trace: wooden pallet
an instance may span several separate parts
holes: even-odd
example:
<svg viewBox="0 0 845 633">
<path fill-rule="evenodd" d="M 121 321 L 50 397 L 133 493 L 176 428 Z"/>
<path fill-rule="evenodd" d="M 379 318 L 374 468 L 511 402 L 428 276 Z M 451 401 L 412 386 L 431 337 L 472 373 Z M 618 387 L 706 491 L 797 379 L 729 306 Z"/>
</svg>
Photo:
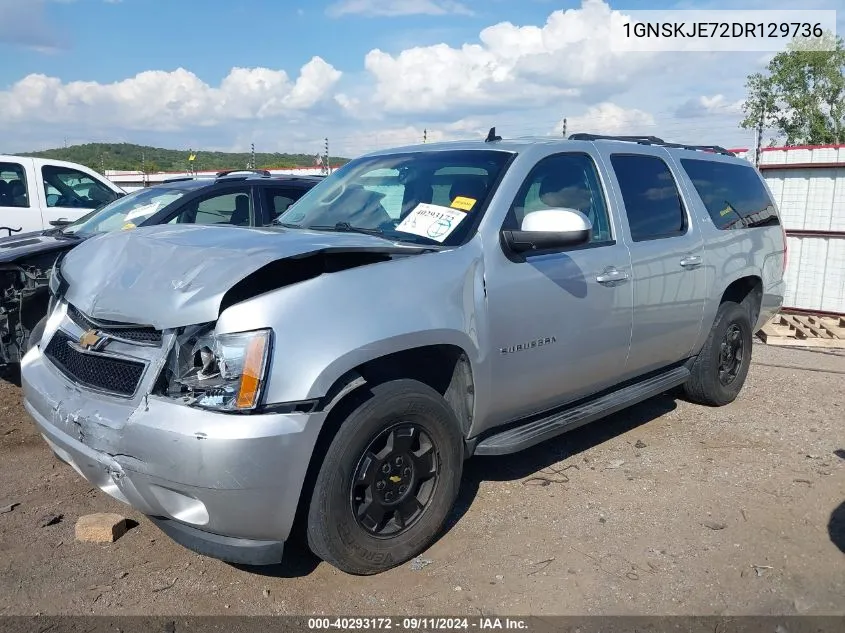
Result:
<svg viewBox="0 0 845 633">
<path fill-rule="evenodd" d="M 757 333 L 761 340 L 768 345 L 837 348 L 845 348 L 845 317 L 789 314 L 778 314 Z"/>
</svg>

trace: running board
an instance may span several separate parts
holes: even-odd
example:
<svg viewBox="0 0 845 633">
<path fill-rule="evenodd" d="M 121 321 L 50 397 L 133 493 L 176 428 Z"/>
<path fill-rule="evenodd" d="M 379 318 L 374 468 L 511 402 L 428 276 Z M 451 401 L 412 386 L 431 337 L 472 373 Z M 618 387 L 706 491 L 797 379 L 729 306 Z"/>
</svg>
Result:
<svg viewBox="0 0 845 633">
<path fill-rule="evenodd" d="M 473 455 L 503 455 L 517 452 L 641 402 L 682 384 L 689 378 L 690 372 L 687 366 L 681 366 L 587 402 L 517 426 L 485 438 L 476 445 Z"/>
</svg>

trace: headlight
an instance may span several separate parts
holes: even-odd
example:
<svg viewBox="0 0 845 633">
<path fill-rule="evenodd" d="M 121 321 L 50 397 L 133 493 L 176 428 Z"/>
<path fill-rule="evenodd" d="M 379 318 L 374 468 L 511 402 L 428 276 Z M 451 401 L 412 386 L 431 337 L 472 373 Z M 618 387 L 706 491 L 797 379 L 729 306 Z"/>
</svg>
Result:
<svg viewBox="0 0 845 633">
<path fill-rule="evenodd" d="M 62 284 L 62 280 L 60 270 L 61 259 L 57 259 L 53 266 L 52 266 L 49 278 L 49 290 L 51 295 L 55 296 L 59 296 Z"/>
<path fill-rule="evenodd" d="M 270 328 L 248 332 L 227 334 L 207 333 L 188 337 L 177 345 L 171 367 L 168 395 L 184 399 L 188 404 L 223 411 L 240 411 L 253 409 L 259 404 L 267 370 L 272 337 Z"/>
</svg>

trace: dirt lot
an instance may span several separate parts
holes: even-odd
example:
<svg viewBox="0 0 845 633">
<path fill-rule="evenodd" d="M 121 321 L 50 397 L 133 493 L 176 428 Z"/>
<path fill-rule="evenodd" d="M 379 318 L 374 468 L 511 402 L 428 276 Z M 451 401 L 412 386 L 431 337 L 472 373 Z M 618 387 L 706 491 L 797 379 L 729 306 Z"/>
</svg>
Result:
<svg viewBox="0 0 845 633">
<path fill-rule="evenodd" d="M 294 550 L 283 565 L 254 573 L 193 554 L 171 542 L 144 518 L 87 484 L 49 452 L 20 405 L 20 389 L 9 383 L 0 384 L 0 507 L 19 502 L 12 511 L 0 514 L 0 614 L 383 614 L 844 614 L 845 604 L 845 353 L 776 349 L 757 345 L 750 378 L 738 402 L 721 409 L 702 408 L 666 395 L 524 453 L 506 458 L 477 458 L 468 462 L 459 506 L 445 535 L 423 555 L 429 565 L 404 566 L 374 578 L 351 577 Z M 73 526 L 80 515 L 100 511 L 121 512 L 139 523 L 112 546 L 75 543 Z M 40 528 L 45 515 L 63 515 L 60 522 Z"/>
</svg>

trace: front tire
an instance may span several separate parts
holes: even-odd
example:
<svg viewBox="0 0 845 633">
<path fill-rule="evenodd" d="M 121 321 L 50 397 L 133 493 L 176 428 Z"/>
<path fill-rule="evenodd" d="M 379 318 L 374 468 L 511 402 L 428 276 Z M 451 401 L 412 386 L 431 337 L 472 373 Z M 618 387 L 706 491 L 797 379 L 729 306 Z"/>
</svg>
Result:
<svg viewBox="0 0 845 633">
<path fill-rule="evenodd" d="M 329 447 L 314 486 L 308 513 L 307 534 L 309 547 L 319 557 L 345 572 L 360 575 L 375 574 L 399 565 L 420 553 L 434 541 L 453 506 L 458 493 L 463 465 L 463 439 L 456 416 L 441 395 L 426 385 L 414 380 L 401 379 L 372 387 L 372 395 L 347 416 Z"/>
<path fill-rule="evenodd" d="M 751 361 L 753 340 L 752 327 L 748 311 L 744 305 L 727 301 L 720 305 L 711 331 L 699 355 L 692 366 L 690 379 L 684 386 L 687 397 L 694 402 L 711 406 L 723 406 L 735 400 L 745 382 Z"/>
</svg>

